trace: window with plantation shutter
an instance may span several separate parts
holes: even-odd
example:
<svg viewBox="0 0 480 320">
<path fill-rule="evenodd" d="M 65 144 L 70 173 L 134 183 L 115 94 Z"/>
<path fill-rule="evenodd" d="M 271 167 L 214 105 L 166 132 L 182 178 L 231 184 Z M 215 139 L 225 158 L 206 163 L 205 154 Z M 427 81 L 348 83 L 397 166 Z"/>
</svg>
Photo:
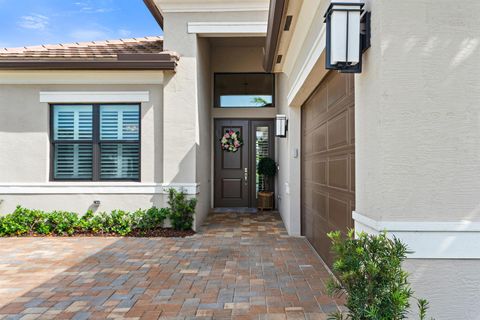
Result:
<svg viewBox="0 0 480 320">
<path fill-rule="evenodd" d="M 54 148 L 54 160 L 53 173 L 55 179 L 88 180 L 92 179 L 93 175 L 93 148 L 92 144 L 93 140 L 93 105 L 56 105 L 53 109 L 53 126 Z"/>
<path fill-rule="evenodd" d="M 136 104 L 116 104 L 105 104 L 99 105 L 94 104 L 90 105 L 52 105 L 52 179 L 57 180 L 89 180 L 93 181 L 106 180 L 139 180 L 140 176 L 140 106 Z"/>
<path fill-rule="evenodd" d="M 138 105 L 100 105 L 100 135 L 101 145 L 100 152 L 101 156 L 100 163 L 100 175 L 101 179 L 138 179 L 139 175 L 139 118 L 140 118 Z"/>
</svg>

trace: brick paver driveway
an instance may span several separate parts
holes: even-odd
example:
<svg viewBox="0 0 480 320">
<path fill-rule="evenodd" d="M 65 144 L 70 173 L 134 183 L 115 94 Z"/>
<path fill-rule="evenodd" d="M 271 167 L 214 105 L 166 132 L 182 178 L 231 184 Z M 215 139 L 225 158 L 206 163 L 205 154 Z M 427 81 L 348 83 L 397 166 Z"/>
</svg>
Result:
<svg viewBox="0 0 480 320">
<path fill-rule="evenodd" d="M 0 319 L 125 319 L 155 319 L 159 318 L 186 319 L 326 319 L 328 313 L 338 309 L 336 302 L 325 295 L 325 281 L 328 277 L 328 272 L 303 238 L 288 237 L 278 214 L 218 213 L 211 215 L 200 233 L 192 237 L 182 239 L 174 238 L 169 239 L 161 238 L 148 239 L 136 238 L 10 238 L 0 239 Z"/>
</svg>

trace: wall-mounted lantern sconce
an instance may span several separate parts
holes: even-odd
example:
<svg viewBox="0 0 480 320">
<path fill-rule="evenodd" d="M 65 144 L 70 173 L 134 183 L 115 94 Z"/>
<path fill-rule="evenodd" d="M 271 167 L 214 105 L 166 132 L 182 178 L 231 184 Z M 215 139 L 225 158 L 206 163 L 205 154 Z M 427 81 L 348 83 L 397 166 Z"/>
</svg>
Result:
<svg viewBox="0 0 480 320">
<path fill-rule="evenodd" d="M 326 33 L 326 69 L 336 70 L 346 73 L 360 73 L 362 70 L 362 55 L 364 51 L 370 47 L 370 12 L 363 11 L 364 3 L 346 2 L 332 2 L 325 13 Z"/>
<path fill-rule="evenodd" d="M 283 138 L 287 136 L 286 134 L 288 129 L 288 121 L 286 115 L 277 115 L 276 118 L 276 137 L 281 137 Z"/>
</svg>

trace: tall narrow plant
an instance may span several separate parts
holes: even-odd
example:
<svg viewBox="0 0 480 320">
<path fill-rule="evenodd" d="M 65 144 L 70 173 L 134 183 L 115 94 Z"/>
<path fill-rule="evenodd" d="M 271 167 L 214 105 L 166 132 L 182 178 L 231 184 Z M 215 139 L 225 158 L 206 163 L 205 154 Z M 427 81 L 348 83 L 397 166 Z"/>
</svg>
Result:
<svg viewBox="0 0 480 320">
<path fill-rule="evenodd" d="M 276 174 L 277 170 L 277 166 L 275 162 L 272 158 L 266 157 L 260 159 L 257 166 L 257 173 L 263 177 L 263 182 L 262 191 L 272 191 L 270 187 L 270 181 Z"/>
</svg>

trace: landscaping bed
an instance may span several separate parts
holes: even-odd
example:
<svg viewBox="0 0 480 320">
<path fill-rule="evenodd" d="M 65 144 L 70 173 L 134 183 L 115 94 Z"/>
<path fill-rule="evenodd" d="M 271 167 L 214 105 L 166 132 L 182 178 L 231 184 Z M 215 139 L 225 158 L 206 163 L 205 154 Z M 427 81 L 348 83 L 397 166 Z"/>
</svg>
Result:
<svg viewBox="0 0 480 320">
<path fill-rule="evenodd" d="M 118 236 L 141 237 L 182 237 L 189 236 L 195 233 L 192 229 L 193 219 L 196 203 L 196 199 L 187 199 L 184 193 L 170 189 L 169 194 L 168 208 L 158 208 L 154 207 L 144 210 L 140 209 L 132 212 L 120 210 L 114 210 L 108 213 L 102 212 L 95 214 L 91 211 L 87 211 L 83 216 L 73 212 L 61 211 L 47 212 L 29 209 L 18 206 L 13 213 L 0 217 L 0 237 L 25 236 L 39 237 L 44 236 Z M 167 228 L 163 225 L 168 218 L 173 228 Z"/>
<path fill-rule="evenodd" d="M 191 229 L 189 230 L 176 230 L 172 228 L 157 227 L 157 228 L 152 229 L 144 231 L 142 230 L 135 230 L 129 233 L 124 235 L 120 235 L 115 233 L 99 233 L 80 231 L 75 232 L 71 234 L 52 234 L 54 233 L 46 234 L 42 234 L 35 232 L 24 233 L 20 234 L 4 235 L 0 235 L 0 237 L 126 237 L 149 238 L 154 238 L 158 237 L 169 238 L 182 238 L 192 236 L 197 233 Z"/>
</svg>

